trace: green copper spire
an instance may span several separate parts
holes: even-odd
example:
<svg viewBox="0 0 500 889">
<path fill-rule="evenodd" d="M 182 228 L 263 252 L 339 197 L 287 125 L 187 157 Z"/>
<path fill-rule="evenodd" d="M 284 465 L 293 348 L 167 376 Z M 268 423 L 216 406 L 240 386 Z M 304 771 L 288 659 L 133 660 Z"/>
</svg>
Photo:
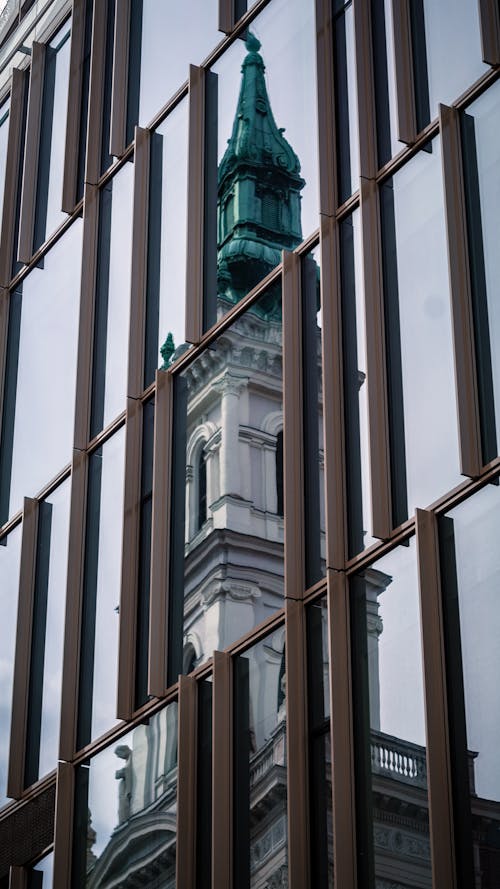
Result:
<svg viewBox="0 0 500 889">
<path fill-rule="evenodd" d="M 300 161 L 275 121 L 266 87 L 264 62 L 260 52 L 260 42 L 250 31 L 246 41 L 247 54 L 242 65 L 242 78 L 238 102 L 231 135 L 218 170 L 218 283 L 219 295 L 235 302 L 280 261 L 282 249 L 293 249 L 302 239 L 300 204 L 300 193 L 305 184 L 300 174 Z"/>
</svg>

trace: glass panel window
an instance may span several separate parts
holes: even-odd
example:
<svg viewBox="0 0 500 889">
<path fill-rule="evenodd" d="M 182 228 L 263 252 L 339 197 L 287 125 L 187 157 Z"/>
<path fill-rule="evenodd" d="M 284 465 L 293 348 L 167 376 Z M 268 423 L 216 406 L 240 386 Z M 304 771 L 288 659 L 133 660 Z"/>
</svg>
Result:
<svg viewBox="0 0 500 889">
<path fill-rule="evenodd" d="M 46 48 L 40 140 L 34 238 L 34 250 L 38 248 L 65 217 L 61 209 L 64 163 L 66 120 L 70 59 L 70 41 L 71 21 L 67 21 L 50 41 Z"/>
<path fill-rule="evenodd" d="M 73 835 L 72 888 L 79 889 L 108 886 L 145 885 L 152 889 L 175 886 L 177 814 L 177 703 L 173 702 L 91 759 L 89 765 L 79 766 L 76 777 L 75 820 Z"/>
<path fill-rule="evenodd" d="M 8 136 L 9 128 L 10 98 L 9 96 L 0 107 L 0 221 L 2 218 L 4 193 Z"/>
<path fill-rule="evenodd" d="M 319 269 L 319 248 L 315 248 L 304 260 L 302 266 L 302 343 L 304 376 L 303 385 L 304 407 L 304 448 L 305 478 L 304 499 L 305 505 L 306 589 L 316 583 L 326 574 L 326 532 L 325 517 L 323 413 L 322 356 L 322 320 Z"/>
<path fill-rule="evenodd" d="M 355 724 L 359 733 L 357 744 L 357 779 L 367 804 L 359 814 L 360 820 L 366 819 L 359 837 L 359 851 L 362 875 L 361 885 L 373 886 L 382 883 L 389 872 L 396 885 L 413 886 L 412 874 L 417 867 L 422 885 L 432 885 L 430 851 L 427 784 L 426 741 L 419 601 L 415 539 L 406 546 L 399 547 L 351 580 L 352 610 L 355 628 L 352 648 L 356 707 Z"/>
<path fill-rule="evenodd" d="M 90 456 L 88 463 L 87 504 L 83 590 L 83 603 L 79 693 L 78 737 L 77 744 L 80 749 L 116 723 L 116 698 L 123 515 L 124 477 L 124 429 L 122 428 Z"/>
<path fill-rule="evenodd" d="M 7 535 L 0 539 L 0 576 L 2 580 L 0 584 L 0 756 L 0 807 L 6 803 L 7 775 L 9 751 L 14 661 L 15 653 L 17 608 L 18 598 L 22 527 L 19 525 Z"/>
<path fill-rule="evenodd" d="M 497 873 L 500 842 L 500 767 L 498 759 L 498 747 L 500 736 L 500 705 L 498 693 L 498 677 L 500 669 L 500 652 L 498 642 L 500 631 L 500 557 L 498 547 L 498 534 L 500 526 L 500 496 L 498 485 L 489 485 L 439 520 L 442 582 L 446 628 L 449 711 L 452 724 L 450 736 L 453 765 L 452 773 L 458 835 L 459 869 L 462 873 L 463 886 L 473 885 L 476 874 L 491 875 Z"/>
<path fill-rule="evenodd" d="M 51 852 L 38 862 L 30 871 L 28 878 L 28 889 L 52 889 L 53 883 L 53 868 L 54 854 Z"/>
<path fill-rule="evenodd" d="M 441 0 L 437 3 L 433 0 L 419 0 L 411 6 L 419 7 L 422 3 L 425 26 L 425 39 L 429 89 L 430 120 L 438 115 L 438 103 L 451 104 L 467 89 L 470 84 L 489 69 L 482 59 L 479 18 L 479 5 L 469 0 Z M 429 121 L 422 121 L 423 126 Z"/>
<path fill-rule="evenodd" d="M 325 597 L 307 608 L 308 707 L 309 711 L 309 747 L 310 779 L 311 857 L 314 889 L 333 889 L 333 841 L 331 751 L 330 732 L 330 700 L 327 601 Z"/>
<path fill-rule="evenodd" d="M 353 3 L 336 0 L 334 4 L 334 34 L 333 43 L 336 132 L 338 158 L 337 163 L 338 191 L 339 204 L 343 203 L 358 188 L 359 176 L 359 160 L 357 100 L 354 35 L 354 18 Z"/>
<path fill-rule="evenodd" d="M 172 682 L 182 670 L 182 649 L 191 641 L 196 655 L 193 666 L 210 657 L 214 649 L 223 649 L 283 605 L 283 518 L 279 513 L 276 451 L 279 432 L 283 429 L 281 292 L 279 284 L 265 294 L 175 380 L 174 405 L 174 426 L 173 515 L 171 546 L 170 669 Z"/>
<path fill-rule="evenodd" d="M 461 482 L 458 443 L 458 425 L 456 409 L 453 346 L 440 149 L 439 138 L 434 140 L 381 187 L 380 195 L 382 216 L 386 343 L 388 366 L 393 504 L 393 519 L 396 526 L 413 514 L 415 507 L 426 507 L 444 492 Z"/>
<path fill-rule="evenodd" d="M 257 889 L 271 879 L 278 885 L 286 885 L 288 855 L 287 838 L 286 699 L 286 681 L 283 627 L 273 635 L 263 640 L 235 659 L 234 666 L 234 816 L 234 834 L 237 838 L 234 859 L 234 885 L 244 889 Z"/>
<path fill-rule="evenodd" d="M 10 294 L 8 341 L 0 461 L 0 524 L 21 507 L 24 496 L 34 496 L 70 461 L 73 443 L 82 233 L 82 220 L 77 220 L 38 265 L 31 271 L 16 291 Z"/>
<path fill-rule="evenodd" d="M 58 751 L 64 624 L 68 550 L 70 492 L 69 478 L 49 496 L 39 504 L 37 532 L 37 540 L 31 651 L 30 680 L 28 707 L 27 745 L 25 768 L 25 787 L 30 785 L 57 766 Z"/>
<path fill-rule="evenodd" d="M 217 229 L 215 233 L 215 198 L 211 205 L 207 194 L 206 216 L 210 222 L 206 231 L 205 290 L 207 326 L 237 302 L 261 279 L 280 262 L 282 249 L 294 249 L 318 224 L 317 124 L 315 68 L 311 61 L 315 56 L 314 6 L 309 0 L 277 0 L 264 9 L 252 24 L 245 41 L 236 40 L 213 67 L 218 111 L 216 133 L 209 132 L 209 142 L 217 141 L 216 163 L 208 178 L 217 176 Z"/>
<path fill-rule="evenodd" d="M 348 556 L 353 556 L 374 542 L 372 534 L 369 433 L 368 420 L 368 397 L 369 381 L 367 377 L 365 311 L 362 269 L 361 246 L 360 211 L 356 210 L 353 215 L 340 223 L 340 257 L 343 340 L 344 410 L 345 417 L 348 530 Z"/>
<path fill-rule="evenodd" d="M 398 123 L 395 68 L 394 57 L 394 39 L 392 9 L 392 0 L 384 0 L 383 4 L 375 0 L 371 0 L 371 10 L 375 95 L 377 126 L 377 148 L 378 164 L 380 168 L 405 146 L 398 139 Z"/>
<path fill-rule="evenodd" d="M 218 30 L 218 0 L 192 0 L 176 5 L 159 0 L 134 0 L 133 5 L 137 7 L 132 22 L 131 38 L 138 44 L 133 62 L 140 68 L 138 96 L 133 88 L 129 95 L 129 117 L 145 127 L 187 79 L 189 64 L 200 64 L 223 37 Z"/>
<path fill-rule="evenodd" d="M 156 368 L 166 369 L 176 357 L 176 349 L 183 350 L 185 333 L 185 301 L 187 245 L 186 239 L 187 223 L 188 102 L 185 98 L 151 136 L 148 259 L 146 325 L 146 348 L 145 387 L 153 381 Z"/>
<path fill-rule="evenodd" d="M 500 420 L 500 302 L 498 295 L 500 276 L 500 257 L 495 238 L 500 216 L 500 145 L 497 136 L 500 117 L 500 84 L 496 83 L 467 109 L 462 116 L 462 137 L 467 209 L 476 352 L 484 463 L 488 462 L 499 454 Z"/>
<path fill-rule="evenodd" d="M 103 187 L 100 195 L 98 256 L 95 303 L 91 427 L 91 438 L 109 424 L 125 407 L 130 311 L 130 298 L 133 190 L 134 168 L 132 163 L 126 163 L 111 181 Z"/>
</svg>

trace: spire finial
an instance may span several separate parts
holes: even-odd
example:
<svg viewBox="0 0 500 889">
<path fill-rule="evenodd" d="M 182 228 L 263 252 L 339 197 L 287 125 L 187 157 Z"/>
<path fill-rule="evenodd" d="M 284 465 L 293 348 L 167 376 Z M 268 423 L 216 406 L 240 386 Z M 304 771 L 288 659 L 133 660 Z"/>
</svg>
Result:
<svg viewBox="0 0 500 889">
<path fill-rule="evenodd" d="M 261 43 L 253 33 L 248 29 L 246 40 L 246 48 L 249 53 L 254 52 L 258 52 L 261 47 Z"/>
</svg>

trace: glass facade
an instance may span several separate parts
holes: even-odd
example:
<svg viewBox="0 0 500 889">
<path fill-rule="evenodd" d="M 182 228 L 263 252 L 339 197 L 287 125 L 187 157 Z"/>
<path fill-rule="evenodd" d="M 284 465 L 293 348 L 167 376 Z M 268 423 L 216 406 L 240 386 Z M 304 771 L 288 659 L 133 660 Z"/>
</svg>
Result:
<svg viewBox="0 0 500 889">
<path fill-rule="evenodd" d="M 496 889 L 500 883 L 500 716 L 495 688 L 498 666 L 500 343 L 497 230 L 500 189 L 500 21 L 491 2 L 458 1 L 270 0 L 146 0 L 46 0 L 45 5 L 23 3 L 8 35 L 0 30 L 0 865 L 0 888 L 297 889 Z"/>
</svg>

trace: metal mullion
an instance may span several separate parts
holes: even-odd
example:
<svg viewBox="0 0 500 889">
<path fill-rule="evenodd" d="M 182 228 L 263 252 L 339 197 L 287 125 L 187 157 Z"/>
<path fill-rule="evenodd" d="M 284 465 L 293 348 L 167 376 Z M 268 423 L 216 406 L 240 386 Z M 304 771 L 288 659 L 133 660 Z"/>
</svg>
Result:
<svg viewBox="0 0 500 889">
<path fill-rule="evenodd" d="M 285 658 L 286 662 L 287 764 L 287 794 L 289 889 L 307 889 L 310 885 L 309 786 L 308 775 L 308 738 L 305 612 L 303 602 L 289 598 L 285 598 Z"/>
<path fill-rule="evenodd" d="M 189 65 L 189 134 L 188 163 L 188 208 L 186 288 L 186 329 L 185 333 L 187 342 L 198 343 L 203 335 L 204 262 L 203 264 L 205 199 L 205 91 L 206 72 L 203 67 Z"/>
<path fill-rule="evenodd" d="M 195 889 L 196 867 L 196 796 L 197 762 L 197 713 L 198 697 L 196 680 L 190 676 L 179 676 L 178 756 L 177 825 L 176 889 Z"/>
<path fill-rule="evenodd" d="M 103 115 L 104 85 L 106 61 L 106 46 L 107 24 L 108 0 L 94 0 L 92 30 L 92 46 L 90 68 L 90 82 L 88 108 L 87 142 L 86 146 L 85 183 L 96 184 L 99 180 L 101 172 L 101 158 Z"/>
<path fill-rule="evenodd" d="M 218 30 L 227 35 L 231 34 L 235 25 L 235 17 L 234 0 L 219 0 L 218 23 Z"/>
<path fill-rule="evenodd" d="M 366 338 L 371 475 L 373 536 L 383 539 L 389 538 L 392 530 L 391 496 L 387 383 L 384 320 L 380 216 L 377 185 L 375 181 L 361 178 L 361 212 L 363 263 L 365 298 Z"/>
<path fill-rule="evenodd" d="M 59 761 L 57 769 L 56 802 L 55 813 L 54 844 L 53 889 L 66 889 L 72 884 L 71 871 L 74 807 L 75 781 L 75 773 L 73 765 Z"/>
<path fill-rule="evenodd" d="M 28 868 L 11 865 L 9 871 L 9 889 L 28 889 L 29 885 L 29 873 Z"/>
<path fill-rule="evenodd" d="M 349 590 L 348 578 L 345 573 L 328 571 L 327 582 L 329 662 L 330 666 L 330 724 L 332 775 L 332 797 L 334 860 L 334 872 L 336 876 L 336 884 L 344 889 L 354 889 L 357 885 L 355 796 L 353 749 L 353 730 Z"/>
<path fill-rule="evenodd" d="M 38 500 L 24 497 L 19 588 L 18 609 L 14 671 L 9 763 L 7 781 L 7 796 L 17 799 L 21 798 L 24 788 L 25 758 L 26 748 L 31 656 L 32 625 L 35 587 L 36 555 L 38 516 Z"/>
<path fill-rule="evenodd" d="M 442 149 L 442 163 L 446 221 L 454 347 L 461 467 L 462 474 L 474 478 L 481 474 L 482 456 L 477 375 L 475 351 L 471 288 L 467 234 L 467 225 L 461 148 L 459 111 L 440 104 L 439 115 Z"/>
<path fill-rule="evenodd" d="M 0 284 L 7 287 L 12 277 L 12 268 L 17 209 L 19 180 L 21 173 L 21 149 L 23 141 L 23 133 L 26 93 L 27 87 L 27 72 L 13 67 L 12 72 L 11 95 L 9 118 L 9 125 L 5 173 L 5 182 L 0 247 Z"/>
<path fill-rule="evenodd" d="M 126 432 L 125 455 L 123 536 L 120 607 L 117 703 L 117 717 L 124 720 L 129 719 L 135 710 L 136 627 L 141 498 L 141 466 L 143 409 L 140 401 L 128 398 L 126 413 Z"/>
<path fill-rule="evenodd" d="M 373 58 L 371 16 L 369 0 L 353 0 L 356 66 L 357 96 L 359 132 L 360 176 L 371 179 L 375 177 L 377 169 L 377 144 Z"/>
<path fill-rule="evenodd" d="M 173 395 L 174 379 L 172 374 L 157 370 L 154 430 L 152 516 L 151 545 L 150 635 L 148 682 L 148 694 L 162 697 L 165 691 L 167 680 L 168 648 L 169 588 L 171 500 L 171 474 Z"/>
<path fill-rule="evenodd" d="M 343 388 L 342 338 L 339 236 L 338 222 L 328 217 L 321 217 L 321 295 L 323 336 L 322 341 L 324 425 L 325 482 L 326 538 L 326 560 L 328 568 L 342 569 L 345 565 L 347 550 L 346 544 L 347 538 L 344 419 Z"/>
<path fill-rule="evenodd" d="M 110 154 L 117 157 L 121 157 L 127 147 L 126 142 L 129 54 L 131 0 L 116 0 L 115 13 L 114 44 L 112 88 L 110 132 Z"/>
<path fill-rule="evenodd" d="M 75 753 L 78 698 L 81 624 L 83 575 L 84 565 L 84 546 L 86 523 L 86 495 L 87 489 L 88 455 L 75 449 L 73 456 L 71 482 L 70 520 L 68 551 L 68 569 L 61 700 L 61 718 L 59 758 L 64 761 L 71 761 Z"/>
<path fill-rule="evenodd" d="M 500 11 L 498 0 L 479 0 L 479 7 L 483 61 L 493 66 L 500 65 Z"/>
<path fill-rule="evenodd" d="M 301 280 L 301 258 L 296 254 L 283 251 L 282 303 L 283 331 L 283 394 L 284 444 L 283 453 L 285 538 L 284 553 L 285 596 L 297 599 L 303 598 L 305 582 L 304 501 L 303 391 L 302 368 Z"/>
<path fill-rule="evenodd" d="M 6 361 L 8 333 L 9 311 L 10 294 L 7 289 L 0 287 L 0 405 L 3 405 L 4 388 L 5 384 Z M 0 409 L 0 441 L 1 439 L 3 411 Z"/>
<path fill-rule="evenodd" d="M 88 445 L 92 391 L 92 357 L 93 351 L 95 294 L 98 242 L 99 210 L 99 190 L 94 186 L 86 184 L 84 196 L 82 257 L 78 346 L 76 388 L 76 402 L 78 409 L 75 413 L 74 447 L 84 451 Z"/>
<path fill-rule="evenodd" d="M 67 111 L 63 179 L 62 202 L 62 210 L 68 213 L 72 213 L 77 202 L 78 157 L 79 153 L 82 92 L 82 78 L 85 44 L 86 12 L 86 0 L 73 0 L 71 24 L 70 73 L 68 91 Z"/>
<path fill-rule="evenodd" d="M 213 651 L 213 721 L 212 798 L 212 888 L 232 889 L 233 883 L 232 845 L 233 831 L 233 801 L 232 784 L 233 766 L 232 721 L 232 658 L 227 652 Z"/>
<path fill-rule="evenodd" d="M 151 135 L 149 130 L 135 127 L 133 223 L 132 240 L 131 291 L 131 311 L 129 345 L 128 384 L 128 395 L 133 398 L 139 398 L 144 388 L 145 338 L 148 239 L 148 218 Z"/>
<path fill-rule="evenodd" d="M 26 126 L 26 133 L 20 215 L 18 249 L 18 261 L 28 263 L 32 257 L 33 249 L 34 226 L 38 176 L 38 165 L 41 125 L 44 76 L 45 67 L 46 45 L 34 41 L 32 45 L 32 55 Z"/>
<path fill-rule="evenodd" d="M 318 88 L 318 133 L 319 155 L 319 197 L 320 213 L 330 216 L 334 215 L 338 200 L 336 131 L 335 126 L 335 94 L 333 53 L 334 39 L 333 35 L 334 24 L 331 0 L 316 0 L 316 41 Z"/>
<path fill-rule="evenodd" d="M 394 53 L 398 118 L 398 140 L 410 145 L 416 140 L 417 132 L 414 74 L 410 12 L 410 0 L 392 0 Z"/>
<path fill-rule="evenodd" d="M 456 887 L 454 830 L 452 808 L 452 785 L 449 740 L 448 707 L 446 688 L 444 638 L 437 521 L 436 517 L 431 511 L 416 509 L 416 529 L 420 599 L 423 663 L 427 735 L 428 789 L 433 886 Z"/>
</svg>

